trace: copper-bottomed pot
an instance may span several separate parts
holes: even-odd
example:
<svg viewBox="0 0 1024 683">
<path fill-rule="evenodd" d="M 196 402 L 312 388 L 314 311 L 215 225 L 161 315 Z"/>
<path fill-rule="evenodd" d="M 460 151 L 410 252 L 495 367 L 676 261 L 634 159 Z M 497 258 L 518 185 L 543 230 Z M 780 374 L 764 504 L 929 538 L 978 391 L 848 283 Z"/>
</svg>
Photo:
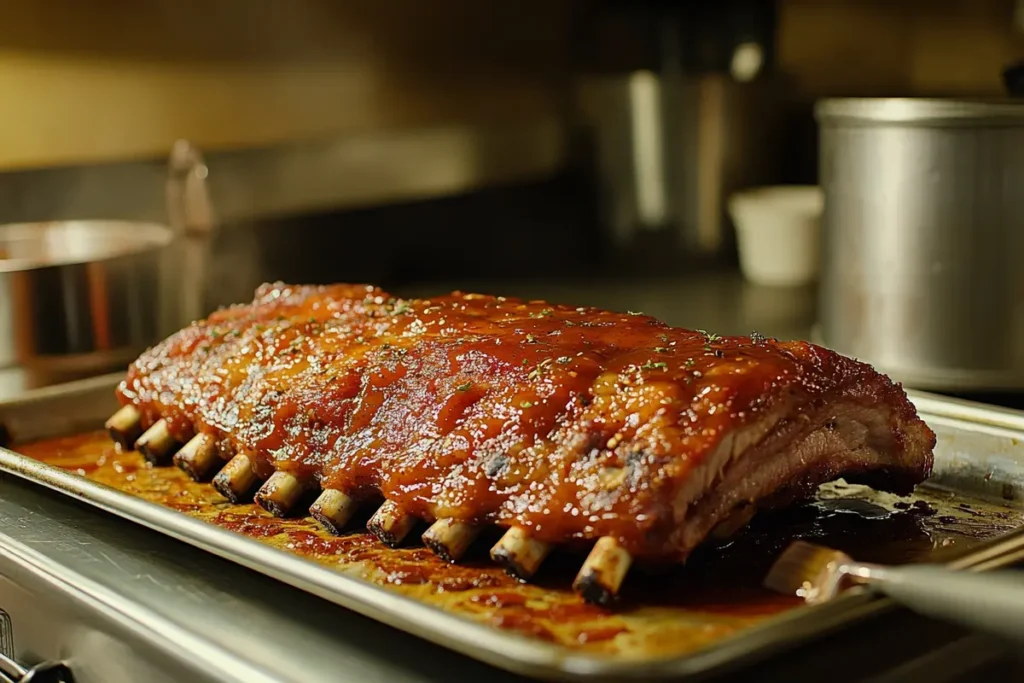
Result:
<svg viewBox="0 0 1024 683">
<path fill-rule="evenodd" d="M 0 368 L 18 365 L 56 373 L 85 373 L 121 366 L 146 347 L 204 314 L 201 295 L 212 222 L 205 190 L 206 168 L 199 153 L 187 143 L 180 143 L 173 149 L 168 187 L 169 224 L 108 220 L 84 220 L 0 225 Z"/>
</svg>

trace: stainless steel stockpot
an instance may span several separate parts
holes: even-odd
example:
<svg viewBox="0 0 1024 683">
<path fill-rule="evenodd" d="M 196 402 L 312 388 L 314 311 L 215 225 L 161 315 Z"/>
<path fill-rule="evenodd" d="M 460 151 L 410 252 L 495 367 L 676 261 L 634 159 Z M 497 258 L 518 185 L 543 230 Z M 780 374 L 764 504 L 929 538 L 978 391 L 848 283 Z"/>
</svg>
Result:
<svg viewBox="0 0 1024 683">
<path fill-rule="evenodd" d="M 816 111 L 820 134 L 820 180 L 824 195 L 822 284 L 819 311 L 819 340 L 831 348 L 869 362 L 910 386 L 935 390 L 964 391 L 1024 388 L 1024 104 L 1015 100 L 987 101 L 934 99 L 838 99 L 819 102 Z"/>
</svg>

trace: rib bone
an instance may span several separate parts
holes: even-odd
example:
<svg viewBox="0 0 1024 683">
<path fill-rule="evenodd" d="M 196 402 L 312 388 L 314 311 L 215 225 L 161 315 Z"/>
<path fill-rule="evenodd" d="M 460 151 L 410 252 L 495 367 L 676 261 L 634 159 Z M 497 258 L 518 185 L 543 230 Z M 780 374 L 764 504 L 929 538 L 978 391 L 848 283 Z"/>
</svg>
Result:
<svg viewBox="0 0 1024 683">
<path fill-rule="evenodd" d="M 114 413 L 104 424 L 112 439 L 125 450 L 133 450 L 135 441 L 142 435 L 141 412 L 133 405 L 127 404 Z"/>
<path fill-rule="evenodd" d="M 306 486 L 292 474 L 282 471 L 277 471 L 266 480 L 255 495 L 255 502 L 275 516 L 284 517 L 290 512 L 306 490 Z"/>
<path fill-rule="evenodd" d="M 358 507 L 358 503 L 343 492 L 333 489 L 325 489 L 310 508 L 310 514 L 324 529 L 333 534 L 341 534 Z"/>
<path fill-rule="evenodd" d="M 170 433 L 166 421 L 161 419 L 144 432 L 135 442 L 135 447 L 145 458 L 149 462 L 155 465 L 164 463 L 166 459 L 176 448 L 179 444 Z"/>
<path fill-rule="evenodd" d="M 398 546 L 411 531 L 416 523 L 416 518 L 401 511 L 396 504 L 391 501 L 385 501 L 368 522 L 367 528 L 384 543 L 392 547 Z"/>
<path fill-rule="evenodd" d="M 450 519 L 439 519 L 422 536 L 423 543 L 436 554 L 447 562 L 453 563 L 458 561 L 464 554 L 480 532 L 481 527 Z"/>
<path fill-rule="evenodd" d="M 253 470 L 248 456 L 244 454 L 237 454 L 217 473 L 212 482 L 213 486 L 226 498 L 231 502 L 237 504 L 249 501 L 254 488 L 260 479 Z"/>
<path fill-rule="evenodd" d="M 573 587 L 588 602 L 604 606 L 613 602 L 632 562 L 631 554 L 620 546 L 615 538 L 607 536 L 599 539 L 584 563 L 574 582 Z"/>
<path fill-rule="evenodd" d="M 184 445 L 174 456 L 173 460 L 175 464 L 195 481 L 205 481 L 213 472 L 215 467 L 222 462 L 217 450 L 215 438 L 212 434 L 204 433 L 199 433 Z"/>
<path fill-rule="evenodd" d="M 526 530 L 517 526 L 509 529 L 489 552 L 492 560 L 504 568 L 510 575 L 524 582 L 534 575 L 551 550 L 550 544 L 530 538 Z"/>
</svg>

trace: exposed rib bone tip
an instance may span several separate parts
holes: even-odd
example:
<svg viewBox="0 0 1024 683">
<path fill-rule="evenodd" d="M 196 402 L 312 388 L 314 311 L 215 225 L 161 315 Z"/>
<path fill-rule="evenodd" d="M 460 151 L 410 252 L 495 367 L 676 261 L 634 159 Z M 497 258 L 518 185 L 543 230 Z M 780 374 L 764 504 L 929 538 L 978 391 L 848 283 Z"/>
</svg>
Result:
<svg viewBox="0 0 1024 683">
<path fill-rule="evenodd" d="M 324 489 L 309 510 L 312 517 L 327 531 L 336 535 L 341 534 L 358 508 L 358 503 L 352 498 L 343 492 L 333 489 Z"/>
<path fill-rule="evenodd" d="M 231 459 L 217 474 L 212 481 L 213 487 L 232 503 L 238 504 L 251 500 L 251 493 L 260 479 L 252 469 L 251 462 L 248 456 L 244 454 L 238 454 Z"/>
<path fill-rule="evenodd" d="M 173 461 L 177 466 L 191 477 L 194 481 L 205 481 L 213 472 L 217 464 L 221 463 L 221 459 L 218 454 L 214 435 L 206 433 L 200 433 L 187 442 L 174 456 Z"/>
<path fill-rule="evenodd" d="M 135 447 L 144 457 L 147 461 L 153 464 L 162 464 L 171 453 L 180 445 L 170 433 L 166 420 L 161 419 L 144 432 L 135 442 Z"/>
<path fill-rule="evenodd" d="M 530 538 L 528 532 L 521 527 L 510 527 L 490 551 L 490 556 L 494 562 L 503 567 L 508 574 L 522 581 L 526 581 L 534 575 L 552 549 L 550 544 Z"/>
<path fill-rule="evenodd" d="M 585 561 L 573 584 L 573 588 L 588 602 L 603 606 L 609 605 L 617 598 L 619 589 L 632 563 L 632 555 L 620 545 L 614 537 L 602 537 L 597 542 Z"/>
<path fill-rule="evenodd" d="M 402 512 L 396 504 L 391 501 L 385 501 L 369 520 L 367 527 L 377 538 L 387 545 L 393 547 L 397 547 L 413 529 L 417 521 L 415 517 Z"/>
<path fill-rule="evenodd" d="M 430 526 L 421 538 L 425 545 L 446 562 L 453 563 L 458 561 L 465 553 L 481 531 L 479 526 L 457 521 L 452 519 L 440 519 Z"/>
<path fill-rule="evenodd" d="M 260 488 L 255 495 L 255 502 L 275 516 L 284 517 L 290 512 L 306 490 L 306 488 L 300 480 L 290 473 L 282 471 L 278 471 L 273 473 Z"/>
<path fill-rule="evenodd" d="M 128 404 L 123 406 L 118 410 L 106 421 L 105 426 L 112 440 L 119 444 L 123 449 L 128 451 L 133 450 L 135 442 L 142 434 L 141 413 L 134 405 Z"/>
</svg>

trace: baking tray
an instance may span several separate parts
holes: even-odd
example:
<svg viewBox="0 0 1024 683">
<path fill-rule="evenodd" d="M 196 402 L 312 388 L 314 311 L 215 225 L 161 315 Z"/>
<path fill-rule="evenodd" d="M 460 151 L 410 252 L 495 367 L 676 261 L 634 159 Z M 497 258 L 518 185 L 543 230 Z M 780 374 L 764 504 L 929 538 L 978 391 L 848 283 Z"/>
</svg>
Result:
<svg viewBox="0 0 1024 683">
<path fill-rule="evenodd" d="M 485 662 L 521 674 L 555 680 L 651 680 L 701 676 L 772 654 L 893 607 L 892 602 L 862 590 L 852 590 L 831 603 L 813 607 L 799 606 L 761 620 L 683 654 L 628 657 L 568 647 L 493 626 L 308 559 L 300 555 L 107 486 L 69 470 L 53 466 L 0 447 L 0 470 L 49 488 L 198 547 L 391 626 Z M 1024 524 L 1024 413 L 912 392 L 911 399 L 938 436 L 935 474 L 920 494 L 930 511 L 928 526 L 941 539 L 926 560 L 949 562 L 964 568 L 984 562 L 986 546 Z M 37 391 L 0 405 L 1 438 L 14 448 L 36 440 L 97 430 L 116 407 L 112 390 L 122 375 L 116 374 Z M 905 502 L 841 486 L 822 493 L 823 501 L 865 502 L 886 512 L 908 506 Z M 986 569 L 1000 565 L 988 561 Z"/>
</svg>

